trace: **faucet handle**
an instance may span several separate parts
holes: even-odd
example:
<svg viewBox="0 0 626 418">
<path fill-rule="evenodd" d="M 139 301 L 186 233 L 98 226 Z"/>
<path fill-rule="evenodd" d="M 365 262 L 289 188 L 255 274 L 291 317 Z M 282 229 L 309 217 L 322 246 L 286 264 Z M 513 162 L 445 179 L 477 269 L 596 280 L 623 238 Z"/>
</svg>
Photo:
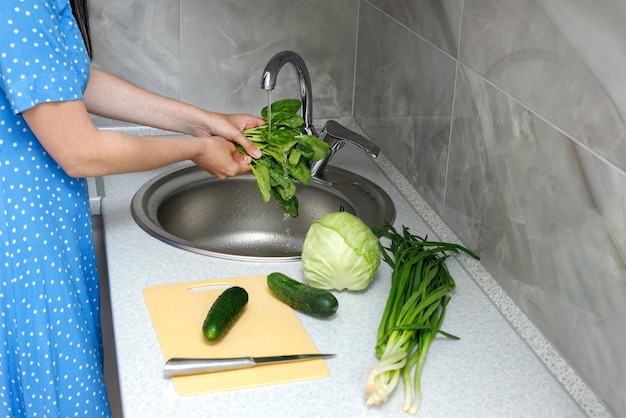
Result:
<svg viewBox="0 0 626 418">
<path fill-rule="evenodd" d="M 326 137 L 329 136 L 333 138 L 336 143 L 340 144 L 338 149 L 342 147 L 345 142 L 351 143 L 361 148 L 376 158 L 380 152 L 379 147 L 371 141 L 363 136 L 347 128 L 333 120 L 329 120 L 323 129 L 320 133 L 320 139 L 324 140 L 334 146 Z"/>
<path fill-rule="evenodd" d="M 348 142 L 353 144 L 359 147 L 375 157 L 379 155 L 380 151 L 379 147 L 371 141 L 363 136 L 347 128 L 333 120 L 329 120 L 320 133 L 319 138 L 330 144 L 330 150 L 327 157 L 319 161 L 314 162 L 311 168 L 311 172 L 314 177 L 323 178 L 323 171 L 328 163 L 332 156 Z"/>
</svg>

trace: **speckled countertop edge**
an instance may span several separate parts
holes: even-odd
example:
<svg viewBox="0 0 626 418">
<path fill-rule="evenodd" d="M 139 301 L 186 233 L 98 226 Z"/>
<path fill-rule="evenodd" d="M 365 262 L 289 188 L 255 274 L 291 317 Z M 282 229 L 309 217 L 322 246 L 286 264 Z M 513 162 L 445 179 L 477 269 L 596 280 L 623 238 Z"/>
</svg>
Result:
<svg viewBox="0 0 626 418">
<path fill-rule="evenodd" d="M 506 293 L 486 270 L 479 261 L 465 255 L 456 255 L 457 259 L 520 336 L 586 413 L 593 418 L 609 418 L 613 416 L 583 379 Z M 415 209 L 441 241 L 463 244 L 458 237 L 426 202 L 408 181 L 383 154 L 373 160 L 399 191 Z M 158 136 L 179 134 L 152 128 L 139 126 L 113 127 L 103 129 L 119 131 L 132 135 L 143 135 Z M 92 210 L 99 214 L 99 200 L 104 192 L 98 187 L 100 179 L 89 179 L 90 195 L 96 194 L 92 199 Z M 366 136 L 352 118 L 341 118 L 338 122 Z M 314 122 L 323 126 L 324 120 Z"/>
</svg>

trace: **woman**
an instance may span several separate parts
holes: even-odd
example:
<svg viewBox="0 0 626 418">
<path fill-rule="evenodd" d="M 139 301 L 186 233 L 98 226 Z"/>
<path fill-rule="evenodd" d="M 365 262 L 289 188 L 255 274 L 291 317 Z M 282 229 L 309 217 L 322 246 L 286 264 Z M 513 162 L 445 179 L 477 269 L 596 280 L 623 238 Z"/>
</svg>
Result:
<svg viewBox="0 0 626 418">
<path fill-rule="evenodd" d="M 261 151 L 242 135 L 242 130 L 265 123 L 262 119 L 248 115 L 227 115 L 210 112 L 147 92 L 90 66 L 86 0 L 35 0 L 1 0 L 0 5 L 0 176 L 3 182 L 0 197 L 0 416 L 110 416 L 103 378 L 98 284 L 85 177 L 152 169 L 180 161 L 191 160 L 216 176 L 224 178 L 248 171 L 250 158 L 237 152 L 234 144 L 240 144 L 251 156 L 259 157 Z M 88 113 L 187 134 L 192 137 L 138 137 L 110 131 L 100 131 L 91 122 Z"/>
</svg>

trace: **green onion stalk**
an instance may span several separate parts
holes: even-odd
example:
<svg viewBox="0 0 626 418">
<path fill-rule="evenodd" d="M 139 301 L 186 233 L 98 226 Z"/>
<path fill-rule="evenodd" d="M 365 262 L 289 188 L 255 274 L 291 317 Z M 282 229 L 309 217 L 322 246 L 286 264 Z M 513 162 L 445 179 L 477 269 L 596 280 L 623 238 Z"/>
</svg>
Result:
<svg viewBox="0 0 626 418">
<path fill-rule="evenodd" d="M 436 336 L 440 334 L 451 339 L 460 339 L 441 330 L 447 306 L 451 298 L 449 294 L 455 287 L 455 283 L 446 266 L 445 262 L 450 253 L 464 252 L 473 257 L 478 258 L 475 254 L 460 245 L 441 242 L 431 242 L 411 234 L 407 228 L 403 226 L 403 234 L 398 233 L 392 226 L 385 230 L 376 230 L 377 235 L 388 239 L 390 243 L 387 248 L 380 243 L 383 260 L 392 267 L 391 288 L 377 334 L 377 344 L 375 349 L 379 362 L 371 370 L 366 380 L 367 404 L 378 405 L 386 402 L 402 378 L 404 389 L 404 401 L 403 410 L 410 414 L 417 414 L 421 401 L 421 374 L 429 348 Z"/>
</svg>

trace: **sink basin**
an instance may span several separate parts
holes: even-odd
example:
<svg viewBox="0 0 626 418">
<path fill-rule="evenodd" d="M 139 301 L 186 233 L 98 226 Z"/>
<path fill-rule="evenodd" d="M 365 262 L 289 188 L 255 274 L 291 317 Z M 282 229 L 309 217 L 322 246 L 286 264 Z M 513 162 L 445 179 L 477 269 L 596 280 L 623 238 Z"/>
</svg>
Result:
<svg viewBox="0 0 626 418">
<path fill-rule="evenodd" d="M 308 186 L 297 185 L 297 195 L 299 202 L 299 216 L 295 218 L 285 214 L 273 199 L 264 206 L 254 176 L 247 174 L 220 180 L 195 165 L 191 165 L 157 176 L 142 186 L 134 196 L 131 205 L 132 215 L 138 225 L 150 234 L 166 243 L 188 251 L 222 258 L 264 262 L 298 260 L 307 231 L 312 223 L 328 212 L 346 211 L 356 215 L 372 228 L 384 228 L 386 223 L 392 223 L 395 217 L 395 206 L 385 191 L 370 181 L 351 172 L 332 166 L 327 166 L 324 172 L 325 180 L 313 179 Z"/>
</svg>

